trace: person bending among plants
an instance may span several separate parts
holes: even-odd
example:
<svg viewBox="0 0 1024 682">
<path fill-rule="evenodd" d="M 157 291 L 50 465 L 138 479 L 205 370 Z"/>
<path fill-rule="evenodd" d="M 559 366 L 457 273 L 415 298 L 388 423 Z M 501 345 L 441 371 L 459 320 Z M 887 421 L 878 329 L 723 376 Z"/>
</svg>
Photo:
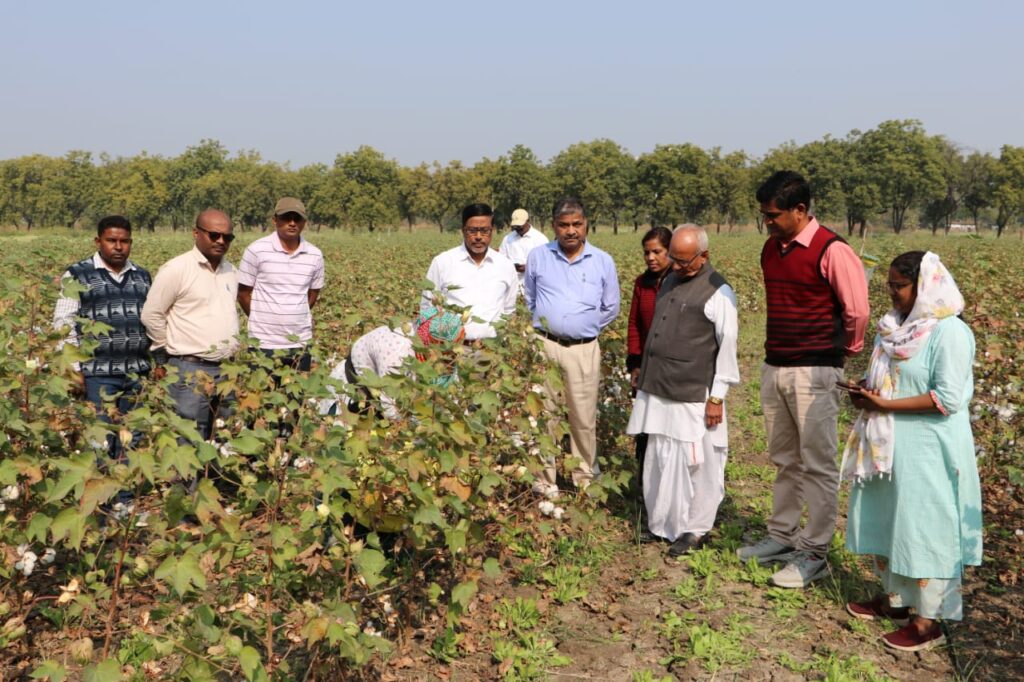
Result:
<svg viewBox="0 0 1024 682">
<path fill-rule="evenodd" d="M 406 359 L 415 356 L 414 337 L 419 337 L 424 344 L 456 344 L 462 341 L 465 335 L 463 316 L 434 307 L 429 307 L 421 312 L 413 322 L 410 331 L 395 330 L 386 325 L 375 328 L 355 341 L 346 359 L 333 368 L 331 378 L 358 387 L 359 398 L 353 400 L 346 396 L 321 401 L 320 410 L 322 414 L 336 414 L 340 402 L 352 413 L 363 413 L 372 408 L 370 391 L 360 382 L 360 376 L 369 371 L 378 376 L 396 374 Z M 399 417 L 393 399 L 381 393 L 380 409 L 384 417 L 393 420 Z M 446 386 L 455 375 L 446 375 L 438 381 Z"/>
<path fill-rule="evenodd" d="M 893 308 L 880 319 L 867 375 L 859 384 L 845 385 L 854 405 L 862 410 L 849 437 L 843 456 L 842 477 L 856 482 L 851 493 L 847 524 L 846 546 L 855 553 L 871 555 L 884 592 L 868 602 L 846 604 L 847 612 L 860 619 L 888 618 L 906 625 L 883 636 L 883 644 L 896 650 L 919 651 L 945 641 L 939 621 L 962 619 L 961 577 L 965 566 L 980 565 L 982 556 L 982 522 L 980 485 L 968 408 L 973 392 L 974 335 L 959 317 L 965 303 L 952 277 L 935 253 L 914 251 L 899 255 L 891 264 L 887 284 Z"/>
</svg>

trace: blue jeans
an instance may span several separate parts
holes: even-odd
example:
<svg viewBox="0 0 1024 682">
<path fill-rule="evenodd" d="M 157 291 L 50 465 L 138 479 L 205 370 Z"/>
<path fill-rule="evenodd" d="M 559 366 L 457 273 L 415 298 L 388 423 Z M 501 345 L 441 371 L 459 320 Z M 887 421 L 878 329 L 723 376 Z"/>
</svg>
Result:
<svg viewBox="0 0 1024 682">
<path fill-rule="evenodd" d="M 86 398 L 96 407 L 99 420 L 108 424 L 114 423 L 107 413 L 108 406 L 111 402 L 122 415 L 136 408 L 138 402 L 138 395 L 141 390 L 141 384 L 138 380 L 122 375 L 113 375 L 109 376 L 88 376 L 84 378 Z M 108 452 L 112 459 L 121 459 L 124 455 L 124 450 L 119 437 L 114 434 L 108 434 L 107 438 Z M 108 399 L 113 396 L 117 396 L 112 400 Z"/>
<path fill-rule="evenodd" d="M 178 369 L 178 380 L 170 387 L 169 392 L 175 403 L 176 410 L 181 417 L 194 420 L 202 438 L 207 441 L 211 436 L 215 416 L 221 418 L 227 418 L 231 413 L 231 405 L 234 401 L 234 392 L 221 396 L 214 390 L 211 394 L 207 394 L 197 377 L 200 372 L 209 376 L 215 387 L 221 378 L 221 366 L 196 362 L 172 356 L 167 363 L 172 366 Z"/>
</svg>

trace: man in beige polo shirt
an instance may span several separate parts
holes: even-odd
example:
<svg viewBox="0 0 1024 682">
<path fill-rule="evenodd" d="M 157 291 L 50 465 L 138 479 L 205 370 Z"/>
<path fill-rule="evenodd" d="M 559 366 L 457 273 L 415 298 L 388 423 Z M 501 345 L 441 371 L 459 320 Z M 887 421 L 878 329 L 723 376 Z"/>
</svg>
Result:
<svg viewBox="0 0 1024 682">
<path fill-rule="evenodd" d="M 158 271 L 143 309 L 141 319 L 152 342 L 151 351 L 157 366 L 152 375 L 159 379 L 166 375 L 166 366 L 177 367 L 179 380 L 169 389 L 181 417 L 195 420 L 200 433 L 205 440 L 210 437 L 214 412 L 227 414 L 227 400 L 208 395 L 198 388 L 197 376 L 201 371 L 216 382 L 221 374 L 221 363 L 235 353 L 238 347 L 239 318 L 236 305 L 238 286 L 237 270 L 224 257 L 235 237 L 230 219 L 222 210 L 206 209 L 197 216 L 194 231 L 194 248 L 168 261 Z"/>
</svg>

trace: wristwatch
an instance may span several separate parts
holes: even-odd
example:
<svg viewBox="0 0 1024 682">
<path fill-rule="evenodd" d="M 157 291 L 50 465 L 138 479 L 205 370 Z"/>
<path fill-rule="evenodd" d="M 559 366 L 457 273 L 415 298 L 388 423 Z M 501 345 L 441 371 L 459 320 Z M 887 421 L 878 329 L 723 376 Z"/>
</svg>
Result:
<svg viewBox="0 0 1024 682">
<path fill-rule="evenodd" d="M 722 405 L 723 403 L 723 399 L 717 397 L 711 396 L 710 396 L 707 401 L 708 402 L 714 405 Z"/>
</svg>

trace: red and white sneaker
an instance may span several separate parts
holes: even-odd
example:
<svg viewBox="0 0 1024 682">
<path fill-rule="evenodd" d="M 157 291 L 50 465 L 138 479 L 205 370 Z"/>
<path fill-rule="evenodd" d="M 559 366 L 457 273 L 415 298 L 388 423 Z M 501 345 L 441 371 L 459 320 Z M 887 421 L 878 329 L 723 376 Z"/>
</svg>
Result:
<svg viewBox="0 0 1024 682">
<path fill-rule="evenodd" d="M 913 623 L 907 625 L 893 632 L 888 633 L 882 636 L 883 643 L 890 648 L 902 651 L 913 652 L 924 650 L 943 644 L 946 640 L 939 623 L 935 622 L 927 631 L 921 634 Z"/>
<path fill-rule="evenodd" d="M 889 607 L 885 596 L 878 596 L 867 602 L 850 602 L 845 605 L 848 613 L 856 618 L 864 620 L 871 620 L 888 619 L 897 625 L 904 626 L 909 622 L 910 613 L 908 607 L 896 608 Z"/>
</svg>

